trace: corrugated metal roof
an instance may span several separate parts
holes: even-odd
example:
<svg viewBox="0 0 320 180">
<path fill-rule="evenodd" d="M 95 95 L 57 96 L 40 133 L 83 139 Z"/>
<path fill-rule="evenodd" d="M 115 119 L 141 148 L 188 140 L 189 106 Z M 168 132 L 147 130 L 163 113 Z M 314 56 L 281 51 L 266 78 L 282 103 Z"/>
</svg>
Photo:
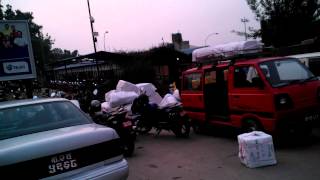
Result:
<svg viewBox="0 0 320 180">
<path fill-rule="evenodd" d="M 82 61 L 84 62 L 74 63 L 76 64 L 71 64 L 64 66 L 60 66 L 56 68 L 54 68 L 54 70 L 58 70 L 69 69 L 83 67 L 91 66 L 95 66 L 97 64 L 93 61 Z M 101 62 L 96 63 L 99 64 L 99 65 L 103 63 Z"/>
</svg>

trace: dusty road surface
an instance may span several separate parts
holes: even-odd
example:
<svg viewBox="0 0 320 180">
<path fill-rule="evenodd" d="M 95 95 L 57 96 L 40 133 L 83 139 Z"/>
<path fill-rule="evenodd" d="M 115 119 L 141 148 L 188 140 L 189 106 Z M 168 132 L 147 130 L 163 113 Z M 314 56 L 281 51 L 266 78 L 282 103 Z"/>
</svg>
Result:
<svg viewBox="0 0 320 180">
<path fill-rule="evenodd" d="M 263 180 L 320 180 L 320 143 L 319 138 L 315 138 L 312 144 L 302 146 L 286 147 L 276 147 L 276 154 L 278 165 L 253 169 L 249 169 L 241 164 L 237 155 L 238 149 L 237 139 L 223 135 L 199 135 L 191 133 L 189 139 L 182 139 L 176 138 L 173 134 L 163 131 L 159 136 L 155 137 L 151 134 L 138 137 L 136 144 L 136 150 L 134 155 L 128 159 L 130 169 L 129 180 L 211 180 L 215 179 L 220 180 L 252 180 L 256 179 Z"/>
</svg>

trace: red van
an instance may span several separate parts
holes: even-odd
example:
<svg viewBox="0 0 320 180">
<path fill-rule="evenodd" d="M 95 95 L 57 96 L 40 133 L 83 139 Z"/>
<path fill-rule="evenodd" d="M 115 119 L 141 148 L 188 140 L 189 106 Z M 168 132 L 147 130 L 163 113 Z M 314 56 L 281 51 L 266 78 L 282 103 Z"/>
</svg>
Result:
<svg viewBox="0 0 320 180">
<path fill-rule="evenodd" d="M 320 99 L 320 81 L 309 71 L 307 67 L 298 60 L 294 58 L 284 57 L 275 57 L 271 58 L 243 59 L 237 59 L 234 61 L 226 61 L 208 65 L 199 66 L 183 72 L 182 77 L 181 98 L 185 109 L 192 121 L 193 126 L 196 132 L 199 127 L 206 125 L 222 125 L 231 126 L 242 129 L 246 131 L 261 130 L 272 133 L 300 132 L 305 134 L 310 132 L 313 123 L 319 121 Z"/>
</svg>

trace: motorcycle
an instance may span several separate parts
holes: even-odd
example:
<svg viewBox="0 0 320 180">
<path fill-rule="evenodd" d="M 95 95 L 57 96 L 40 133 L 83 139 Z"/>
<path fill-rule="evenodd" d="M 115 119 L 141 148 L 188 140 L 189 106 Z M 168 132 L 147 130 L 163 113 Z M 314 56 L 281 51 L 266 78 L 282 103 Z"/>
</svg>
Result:
<svg viewBox="0 0 320 180">
<path fill-rule="evenodd" d="M 189 137 L 190 129 L 190 120 L 186 114 L 183 110 L 181 102 L 164 108 L 160 108 L 153 104 L 149 104 L 149 99 L 147 95 L 143 94 L 136 98 L 133 102 L 131 109 L 132 113 L 141 115 L 135 124 L 136 126 L 135 130 L 139 133 L 142 134 L 148 133 L 152 128 L 156 128 L 157 134 L 158 136 L 162 130 L 172 131 L 177 137 Z"/>
<path fill-rule="evenodd" d="M 133 154 L 135 147 L 136 132 L 133 130 L 133 126 L 132 119 L 128 118 L 127 115 L 127 110 L 123 107 L 119 107 L 110 112 L 105 112 L 101 111 L 101 104 L 98 100 L 94 100 L 91 102 L 90 113 L 90 114 L 95 123 L 103 125 L 112 128 L 116 131 L 120 138 L 122 142 L 124 150 L 124 155 L 126 156 L 130 156 Z"/>
</svg>

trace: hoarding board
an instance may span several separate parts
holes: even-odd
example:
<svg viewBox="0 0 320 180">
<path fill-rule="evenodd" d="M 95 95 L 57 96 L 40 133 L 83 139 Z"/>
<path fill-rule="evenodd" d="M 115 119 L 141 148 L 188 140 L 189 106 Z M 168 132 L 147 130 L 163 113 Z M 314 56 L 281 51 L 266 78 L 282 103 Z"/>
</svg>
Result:
<svg viewBox="0 0 320 180">
<path fill-rule="evenodd" d="M 5 20 L 1 21 L 0 19 L 0 81 L 13 80 L 29 79 L 36 78 L 36 70 L 34 60 L 29 29 L 27 21 L 19 20 Z"/>
</svg>

